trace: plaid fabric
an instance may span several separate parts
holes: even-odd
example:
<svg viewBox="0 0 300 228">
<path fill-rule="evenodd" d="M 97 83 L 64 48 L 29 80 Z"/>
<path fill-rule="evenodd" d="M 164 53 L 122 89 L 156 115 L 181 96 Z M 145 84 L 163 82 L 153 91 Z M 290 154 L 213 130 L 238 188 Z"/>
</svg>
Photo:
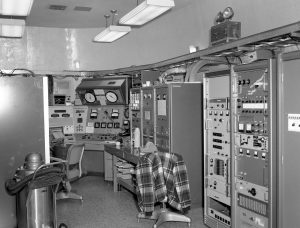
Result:
<svg viewBox="0 0 300 228">
<path fill-rule="evenodd" d="M 162 164 L 164 171 L 164 176 L 167 189 L 168 203 L 173 207 L 180 211 L 185 211 L 190 209 L 191 203 L 190 190 L 187 172 L 186 166 L 183 160 L 182 156 L 174 153 L 166 153 L 158 152 L 161 159 Z"/>
<path fill-rule="evenodd" d="M 137 189 L 138 203 L 141 210 L 148 214 L 154 212 L 154 203 L 163 201 L 167 195 L 169 205 L 183 212 L 189 209 L 191 204 L 190 191 L 186 167 L 181 155 L 169 153 L 156 152 L 158 153 L 149 153 L 141 157 L 136 169 Z"/>
<path fill-rule="evenodd" d="M 136 171 L 137 189 L 138 204 L 141 210 L 142 211 L 150 215 L 154 210 L 154 203 L 159 202 L 165 199 L 167 193 L 163 175 L 163 170 L 162 166 L 161 161 L 158 155 L 153 153 L 148 153 L 141 157 L 136 167 Z"/>
</svg>

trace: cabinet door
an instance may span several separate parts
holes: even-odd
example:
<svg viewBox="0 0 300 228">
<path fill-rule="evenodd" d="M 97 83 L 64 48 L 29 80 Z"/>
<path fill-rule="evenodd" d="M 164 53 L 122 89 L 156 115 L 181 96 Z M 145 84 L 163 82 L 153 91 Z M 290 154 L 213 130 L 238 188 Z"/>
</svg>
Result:
<svg viewBox="0 0 300 228">
<path fill-rule="evenodd" d="M 16 168 L 24 164 L 24 159 L 27 154 L 33 152 L 39 152 L 44 157 L 45 152 L 44 125 L 43 96 L 43 82 L 41 77 L 35 78 L 13 77 L 0 78 L 0 146 L 1 150 L 0 157 L 0 220 L 1 222 L 0 227 L 15 227 L 16 220 L 15 209 L 15 197 L 9 196 L 6 192 L 3 186 L 6 179 L 13 178 Z"/>
<path fill-rule="evenodd" d="M 279 209 L 280 227 L 299 227 L 300 205 L 300 199 L 299 195 L 300 189 L 300 177 L 299 173 L 300 153 L 300 115 L 299 94 L 300 76 L 299 78 L 300 64 L 300 53 L 297 59 L 288 60 L 283 62 L 283 73 L 284 77 L 283 84 L 283 99 L 282 103 L 283 107 L 281 114 L 282 128 L 280 136 L 281 141 L 280 162 L 280 171 L 279 196 L 280 202 Z"/>
</svg>

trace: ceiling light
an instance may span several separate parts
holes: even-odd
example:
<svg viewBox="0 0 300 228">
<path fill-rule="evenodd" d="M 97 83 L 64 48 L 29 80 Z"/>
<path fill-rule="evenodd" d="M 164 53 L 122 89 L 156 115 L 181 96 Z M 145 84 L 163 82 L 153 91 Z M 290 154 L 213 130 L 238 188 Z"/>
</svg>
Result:
<svg viewBox="0 0 300 228">
<path fill-rule="evenodd" d="M 20 38 L 22 37 L 24 32 L 25 26 L 25 20 L 15 19 L 5 19 L 1 18 L 0 21 L 0 37 Z"/>
<path fill-rule="evenodd" d="M 119 23 L 121 24 L 132 25 L 142 25 L 152 20 L 170 9 L 175 6 L 175 4 L 173 0 L 146 0 L 140 4 L 120 19 Z"/>
<path fill-rule="evenodd" d="M 21 16 L 28 16 L 30 12 L 33 2 L 33 0 L 0 0 L 0 14 L 4 15 Z"/>
<path fill-rule="evenodd" d="M 93 41 L 98 42 L 112 42 L 120 38 L 125 35 L 132 30 L 131 29 L 129 26 L 119 26 L 111 25 L 108 27 L 96 36 Z"/>
</svg>

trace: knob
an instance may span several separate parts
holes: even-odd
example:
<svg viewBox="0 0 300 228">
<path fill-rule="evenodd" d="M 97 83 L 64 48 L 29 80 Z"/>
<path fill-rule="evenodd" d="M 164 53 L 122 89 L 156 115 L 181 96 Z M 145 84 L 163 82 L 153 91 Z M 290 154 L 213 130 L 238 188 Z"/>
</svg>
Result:
<svg viewBox="0 0 300 228">
<path fill-rule="evenodd" d="M 253 196 L 257 195 L 256 194 L 256 189 L 255 188 L 251 188 L 251 189 L 247 191 Z"/>
</svg>

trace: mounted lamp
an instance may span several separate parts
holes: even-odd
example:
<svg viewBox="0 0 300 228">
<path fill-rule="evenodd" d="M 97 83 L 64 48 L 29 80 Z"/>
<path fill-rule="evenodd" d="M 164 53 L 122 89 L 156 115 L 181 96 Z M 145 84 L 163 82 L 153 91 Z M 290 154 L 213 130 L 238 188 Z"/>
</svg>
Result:
<svg viewBox="0 0 300 228">
<path fill-rule="evenodd" d="M 119 24 L 130 25 L 142 25 L 152 20 L 175 6 L 174 0 L 146 0 L 140 4 L 135 8 L 128 13 L 119 20 Z"/>
<path fill-rule="evenodd" d="M 128 26 L 119 26 L 111 25 L 94 37 L 93 41 L 98 42 L 112 42 L 120 38 L 125 35 L 131 31 L 131 28 Z"/>
<path fill-rule="evenodd" d="M 2 15 L 21 16 L 28 16 L 30 12 L 33 2 L 33 0 L 0 0 L 0 14 Z"/>
<path fill-rule="evenodd" d="M 95 37 L 93 40 L 95 42 L 103 42 L 107 43 L 112 42 L 122 37 L 131 31 L 131 27 L 127 26 L 119 26 L 113 25 L 114 23 L 114 18 L 117 13 L 117 10 L 111 10 L 112 16 L 112 21 L 110 26 L 108 26 L 108 20 L 110 16 L 111 15 L 104 15 L 104 16 L 106 20 L 106 28 L 101 32 L 97 35 Z"/>
<path fill-rule="evenodd" d="M 0 18 L 0 37 L 15 38 L 21 38 L 23 35 L 25 27 L 25 20 L 17 19 L 8 19 Z"/>
</svg>

